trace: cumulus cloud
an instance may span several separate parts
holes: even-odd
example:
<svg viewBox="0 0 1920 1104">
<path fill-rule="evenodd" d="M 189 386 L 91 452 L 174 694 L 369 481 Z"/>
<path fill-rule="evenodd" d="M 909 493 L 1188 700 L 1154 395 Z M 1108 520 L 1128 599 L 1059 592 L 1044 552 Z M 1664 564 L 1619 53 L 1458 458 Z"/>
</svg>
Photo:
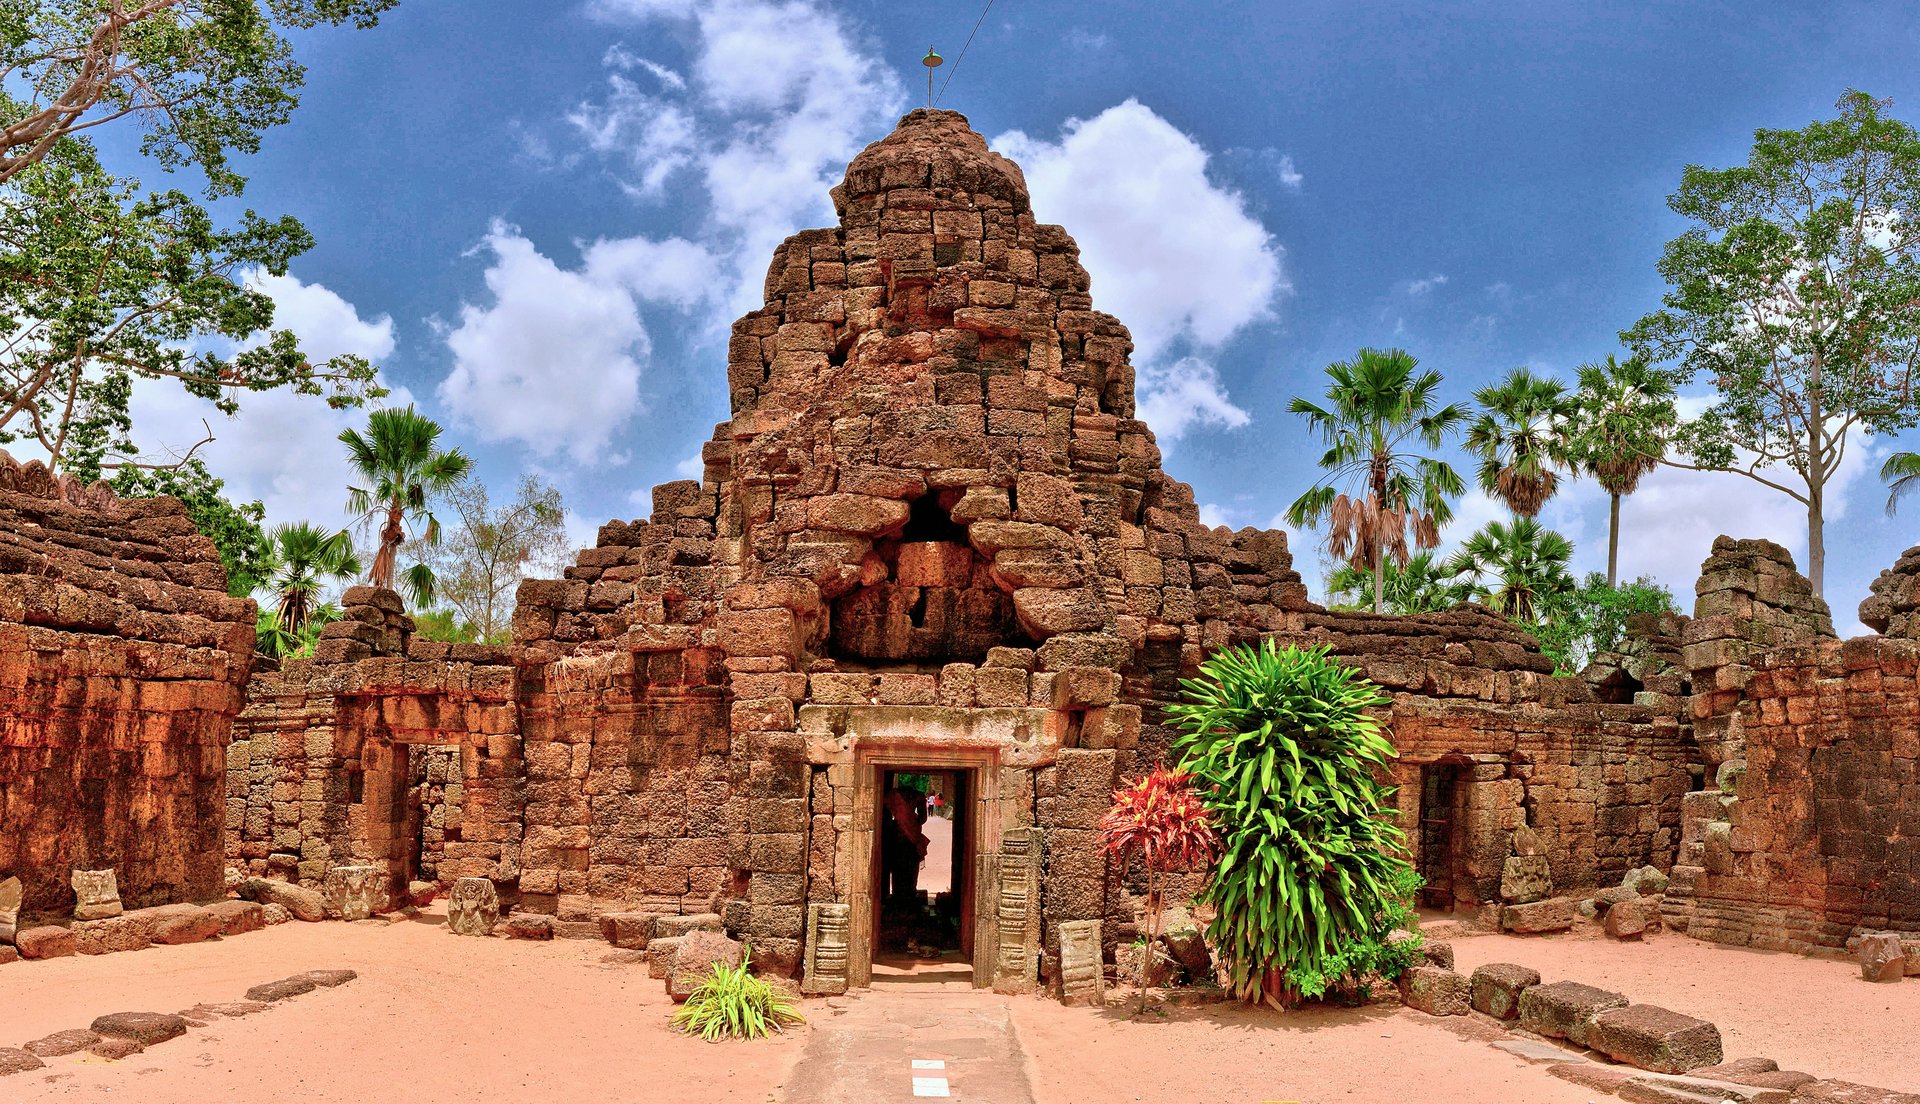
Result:
<svg viewBox="0 0 1920 1104">
<path fill-rule="evenodd" d="M 1145 105 L 1130 99 L 1089 119 L 1069 119 L 1057 141 L 1038 139 L 1016 130 L 997 136 L 991 145 L 1023 166 L 1038 217 L 1068 225 L 1080 246 L 1098 305 L 1126 321 L 1135 339 L 1142 415 L 1164 438 L 1175 439 L 1196 425 L 1243 426 L 1248 416 L 1228 398 L 1213 367 L 1202 354 L 1221 345 L 1250 324 L 1270 316 L 1273 300 L 1288 289 L 1282 268 L 1282 250 L 1239 195 L 1209 178 L 1207 150 Z"/>
<path fill-rule="evenodd" d="M 1408 296 L 1414 298 L 1421 298 L 1428 295 L 1438 288 L 1447 284 L 1449 278 L 1443 274 L 1435 274 L 1428 277 L 1409 281 L 1405 286 L 1405 291 Z"/>
<path fill-rule="evenodd" d="M 211 429 L 215 439 L 193 453 L 226 482 L 226 494 L 239 501 L 261 499 L 271 523 L 304 519 L 331 526 L 345 525 L 344 503 L 349 480 L 343 449 L 336 439 L 341 430 L 364 423 L 365 410 L 331 410 L 323 399 L 282 390 L 240 395 L 241 414 L 229 419 L 207 401 L 191 396 L 169 381 L 136 380 L 131 402 L 134 423 L 147 460 L 159 461 L 187 450 Z M 293 330 L 314 361 L 351 353 L 378 362 L 394 353 L 394 326 L 390 317 L 363 318 L 352 304 L 322 284 L 256 273 L 247 282 L 275 299 L 275 327 Z M 414 399 L 404 388 L 396 388 L 380 405 L 405 405 Z"/>
</svg>

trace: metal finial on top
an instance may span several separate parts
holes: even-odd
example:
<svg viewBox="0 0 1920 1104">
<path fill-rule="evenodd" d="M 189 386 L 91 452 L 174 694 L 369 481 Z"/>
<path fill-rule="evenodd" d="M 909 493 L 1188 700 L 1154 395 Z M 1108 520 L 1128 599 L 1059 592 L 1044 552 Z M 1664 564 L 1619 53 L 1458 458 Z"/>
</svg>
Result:
<svg viewBox="0 0 1920 1104">
<path fill-rule="evenodd" d="M 921 59 L 927 70 L 928 86 L 928 107 L 932 108 L 934 95 L 933 88 L 933 70 L 943 64 L 943 58 L 930 46 L 926 56 Z"/>
</svg>

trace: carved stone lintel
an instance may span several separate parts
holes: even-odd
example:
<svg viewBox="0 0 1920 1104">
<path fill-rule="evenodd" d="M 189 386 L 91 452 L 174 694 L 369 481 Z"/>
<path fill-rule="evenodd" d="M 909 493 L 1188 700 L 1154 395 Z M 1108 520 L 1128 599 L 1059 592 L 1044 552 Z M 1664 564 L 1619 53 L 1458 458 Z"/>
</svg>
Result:
<svg viewBox="0 0 1920 1104">
<path fill-rule="evenodd" d="M 1104 978 L 1102 944 L 1102 920 L 1086 920 L 1065 922 L 1059 925 L 1061 953 L 1061 999 L 1063 1004 L 1101 1006 L 1104 1002 Z"/>
<path fill-rule="evenodd" d="M 386 905 L 383 873 L 377 868 L 370 866 L 337 866 L 328 870 L 324 882 L 324 894 L 328 916 L 350 921 L 366 919 L 375 913 L 385 911 Z"/>
<path fill-rule="evenodd" d="M 455 882 L 449 895 L 448 927 L 455 935 L 489 936 L 499 919 L 499 903 L 497 891 L 492 881 L 483 877 L 462 877 Z"/>
<path fill-rule="evenodd" d="M 848 987 L 848 941 L 850 921 L 849 905 L 837 903 L 817 903 L 808 906 L 807 931 L 802 992 L 808 995 L 835 995 L 845 993 Z"/>
<path fill-rule="evenodd" d="M 105 919 L 121 915 L 124 909 L 118 892 L 116 873 L 112 867 L 102 870 L 72 870 L 71 883 L 78 897 L 73 918 L 82 921 Z"/>
</svg>

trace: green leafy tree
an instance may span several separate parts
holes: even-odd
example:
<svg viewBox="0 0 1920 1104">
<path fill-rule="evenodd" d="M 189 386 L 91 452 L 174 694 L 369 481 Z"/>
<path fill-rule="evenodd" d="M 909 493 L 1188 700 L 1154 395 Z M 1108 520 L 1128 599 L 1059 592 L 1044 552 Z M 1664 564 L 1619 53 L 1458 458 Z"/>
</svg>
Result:
<svg viewBox="0 0 1920 1104">
<path fill-rule="evenodd" d="M 1476 391 L 1474 397 L 1481 410 L 1466 431 L 1465 448 L 1479 459 L 1478 482 L 1483 492 L 1505 503 L 1518 517 L 1533 518 L 1558 489 L 1559 471 L 1571 465 L 1570 432 L 1575 407 L 1563 384 L 1519 367 L 1503 381 Z"/>
<path fill-rule="evenodd" d="M 145 123 L 142 151 L 169 168 L 193 163 L 204 169 L 214 194 L 238 193 L 244 181 L 231 167 L 229 154 L 258 152 L 262 131 L 288 120 L 305 74 L 283 32 L 346 22 L 370 27 L 395 0 L 72 0 L 5 0 L 0 9 L 0 184 L 7 182 L 75 136 L 131 115 Z"/>
<path fill-rule="evenodd" d="M 280 629 L 298 638 L 308 627 L 311 611 L 319 605 L 319 597 L 328 584 L 351 579 L 362 570 L 347 531 L 330 532 L 304 521 L 274 526 L 266 535 L 262 556 L 267 578 L 266 584 L 273 594 Z"/>
<path fill-rule="evenodd" d="M 471 623 L 461 620 L 457 614 L 449 610 L 428 610 L 414 613 L 412 617 L 415 624 L 414 635 L 424 639 L 448 643 L 505 643 L 500 640 L 484 640 Z"/>
<path fill-rule="evenodd" d="M 1697 225 L 1667 245 L 1659 269 L 1671 286 L 1660 308 L 1621 335 L 1634 352 L 1654 363 L 1676 359 L 1680 383 L 1705 375 L 1719 391 L 1717 402 L 1676 434 L 1681 467 L 1738 473 L 1799 501 L 1806 509 L 1809 538 L 1808 575 L 1817 594 L 1823 587 L 1825 488 L 1838 471 L 1854 434 L 1895 433 L 1920 421 L 1914 388 L 1920 345 L 1920 197 L 1920 137 L 1910 125 L 1883 115 L 1887 103 L 1851 90 L 1838 102 L 1839 117 L 1795 130 L 1758 130 L 1748 163 L 1723 170 L 1688 165 L 1668 206 Z"/>
<path fill-rule="evenodd" d="M 180 499 L 197 529 L 214 543 L 227 574 L 229 595 L 236 597 L 250 596 L 267 575 L 263 528 L 264 508 L 258 500 L 237 504 L 223 495 L 224 482 L 211 474 L 202 461 L 193 457 L 179 466 L 155 469 L 124 467 L 109 482 L 117 494 L 126 498 L 174 497 Z"/>
<path fill-rule="evenodd" d="M 1414 449 L 1439 450 L 1466 415 L 1457 405 L 1436 406 L 1441 376 L 1432 370 L 1418 371 L 1416 359 L 1403 350 L 1361 349 L 1355 360 L 1330 364 L 1325 406 L 1296 396 L 1289 405 L 1290 412 L 1304 416 L 1328 446 L 1318 465 L 1328 473 L 1326 480 L 1299 497 L 1286 512 L 1290 524 L 1311 527 L 1328 522 L 1327 554 L 1374 575 L 1372 612 L 1384 613 L 1387 561 L 1404 566 L 1410 558 L 1409 539 L 1418 550 L 1437 547 L 1440 529 L 1453 517 L 1449 500 L 1464 491 L 1460 476 L 1444 461 Z"/>
<path fill-rule="evenodd" d="M 1509 522 L 1494 521 L 1468 538 L 1443 568 L 1459 582 L 1469 596 L 1487 603 L 1491 608 L 1512 620 L 1529 625 L 1536 623 L 1553 603 L 1572 592 L 1577 585 L 1568 568 L 1574 548 L 1564 536 L 1541 525 L 1535 518 L 1519 517 Z"/>
<path fill-rule="evenodd" d="M 1580 470 L 1593 476 L 1610 497 L 1607 581 L 1611 586 L 1617 579 L 1621 499 L 1636 492 L 1640 479 L 1654 470 L 1665 456 L 1678 419 L 1671 377 L 1634 358 L 1622 364 L 1609 355 L 1604 362 L 1581 367 L 1571 455 Z"/>
<path fill-rule="evenodd" d="M 1174 744 L 1179 770 L 1191 774 L 1221 838 L 1221 855 L 1199 900 L 1216 911 L 1208 929 L 1226 964 L 1232 991 L 1242 1000 L 1282 1003 L 1321 987 L 1362 942 L 1384 943 L 1399 889 L 1406 884 L 1405 840 L 1388 803 L 1392 790 L 1377 780 L 1395 752 L 1371 711 L 1389 702 L 1372 684 L 1319 649 L 1280 648 L 1271 641 L 1221 650 L 1201 665 L 1198 678 L 1182 681 L 1182 698 L 1166 711 L 1179 732 Z"/>
<path fill-rule="evenodd" d="M 170 381 L 230 414 L 238 410 L 240 393 L 288 387 L 345 407 L 385 393 L 374 385 L 375 370 L 364 359 L 345 355 L 314 366 L 290 331 L 273 331 L 274 301 L 246 283 L 257 271 L 283 275 L 290 261 L 313 244 L 306 230 L 294 219 L 267 220 L 247 211 L 234 229 L 221 229 L 205 210 L 177 191 L 141 196 L 137 183 L 110 176 L 84 144 L 69 140 L 0 189 L 0 357 L 0 446 L 25 439 L 43 448 L 53 467 L 89 478 L 108 467 L 146 463 L 135 443 L 129 405 L 135 380 Z M 191 449 L 167 459 L 168 466 L 192 457 Z M 222 342 L 239 349 L 229 355 L 215 350 Z"/>
<path fill-rule="evenodd" d="M 341 619 L 343 613 L 336 604 L 329 602 L 316 605 L 309 611 L 304 625 L 299 633 L 291 633 L 282 628 L 277 609 L 270 607 L 260 608 L 256 620 L 256 653 L 272 659 L 282 661 L 311 655 L 316 647 L 320 633 L 325 626 Z"/>
<path fill-rule="evenodd" d="M 1888 457 L 1881 468 L 1880 477 L 1889 484 L 1889 496 L 1886 508 L 1889 517 L 1895 513 L 1898 501 L 1905 495 L 1920 487 L 1920 452 L 1896 452 Z"/>
<path fill-rule="evenodd" d="M 1433 550 L 1423 550 L 1411 555 L 1404 565 L 1387 563 L 1384 576 L 1385 612 L 1403 616 L 1449 610 L 1464 599 L 1451 577 L 1444 571 Z M 1328 590 L 1331 606 L 1342 609 L 1365 609 L 1372 600 L 1373 573 L 1360 571 L 1349 564 L 1339 564 L 1328 576 Z"/>
<path fill-rule="evenodd" d="M 1616 650 L 1625 638 L 1626 622 L 1636 614 L 1680 613 L 1672 592 L 1644 575 L 1629 583 L 1614 585 L 1597 573 L 1589 573 L 1575 590 L 1552 601 L 1535 632 L 1544 652 L 1555 661 L 1558 674 L 1573 674 L 1585 669 L 1599 653 Z"/>
<path fill-rule="evenodd" d="M 370 528 L 378 524 L 378 546 L 369 571 L 369 580 L 373 586 L 394 588 L 399 550 L 411 538 L 429 547 L 439 543 L 441 527 L 430 506 L 461 483 L 472 469 L 472 460 L 457 448 L 443 451 L 437 445 L 443 427 L 417 412 L 411 406 L 372 411 L 365 434 L 352 428 L 342 431 L 338 438 L 348 449 L 350 469 L 366 486 L 349 487 L 347 510 Z M 435 601 L 435 574 L 427 563 L 415 563 L 403 573 L 407 592 L 418 607 L 430 607 Z"/>
<path fill-rule="evenodd" d="M 438 544 L 428 546 L 416 557 L 433 571 L 437 599 L 483 642 L 504 642 L 509 636 L 515 589 L 527 577 L 557 577 L 572 550 L 565 526 L 566 511 L 560 491 L 532 476 L 523 477 L 512 500 L 494 506 L 484 483 L 471 478 L 446 491 L 444 497 L 454 514 Z"/>
</svg>

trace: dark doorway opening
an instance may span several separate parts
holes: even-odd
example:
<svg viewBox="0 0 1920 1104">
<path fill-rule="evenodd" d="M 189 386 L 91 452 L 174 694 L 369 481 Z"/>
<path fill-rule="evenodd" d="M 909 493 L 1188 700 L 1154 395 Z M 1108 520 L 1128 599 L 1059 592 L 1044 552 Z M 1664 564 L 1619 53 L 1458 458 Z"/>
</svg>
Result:
<svg viewBox="0 0 1920 1104">
<path fill-rule="evenodd" d="M 904 768 L 881 769 L 876 826 L 873 962 L 878 965 L 909 969 L 931 963 L 966 964 L 972 960 L 973 878 L 972 771 Z"/>
<path fill-rule="evenodd" d="M 1424 881 L 1420 894 L 1421 906 L 1452 911 L 1458 897 L 1459 882 L 1464 879 L 1462 841 L 1465 824 L 1467 787 L 1463 783 L 1465 764 L 1441 762 L 1421 767 L 1421 797 L 1419 811 L 1417 868 Z"/>
</svg>

